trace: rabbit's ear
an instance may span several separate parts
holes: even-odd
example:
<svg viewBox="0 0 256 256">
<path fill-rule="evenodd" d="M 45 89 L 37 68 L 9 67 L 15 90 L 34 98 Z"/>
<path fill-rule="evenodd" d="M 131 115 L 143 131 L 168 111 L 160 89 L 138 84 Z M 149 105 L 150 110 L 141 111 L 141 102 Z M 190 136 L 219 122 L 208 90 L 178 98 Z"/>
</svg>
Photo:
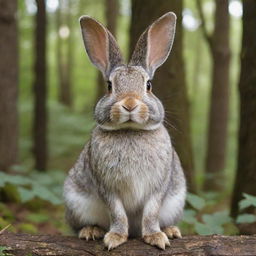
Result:
<svg viewBox="0 0 256 256">
<path fill-rule="evenodd" d="M 170 52 L 173 42 L 175 33 L 176 21 L 176 15 L 172 12 L 168 12 L 155 21 L 151 26 L 149 26 L 139 39 L 136 46 L 130 62 L 131 65 L 139 65 L 144 67 L 148 73 L 151 78 L 152 78 L 156 69 L 164 63 L 168 56 Z"/>
<path fill-rule="evenodd" d="M 80 18 L 80 22 L 85 48 L 87 53 L 91 61 L 103 74 L 106 79 L 112 70 L 123 63 L 122 57 L 118 46 L 112 34 L 101 24 L 95 20 L 88 16 L 83 16 Z"/>
</svg>

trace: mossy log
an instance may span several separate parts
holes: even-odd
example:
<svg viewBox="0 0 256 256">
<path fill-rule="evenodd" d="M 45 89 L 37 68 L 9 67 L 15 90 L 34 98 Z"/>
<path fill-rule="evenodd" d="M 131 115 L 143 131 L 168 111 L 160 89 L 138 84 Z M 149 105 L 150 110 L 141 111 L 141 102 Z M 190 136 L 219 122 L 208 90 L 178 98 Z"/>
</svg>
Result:
<svg viewBox="0 0 256 256">
<path fill-rule="evenodd" d="M 256 256 L 256 235 L 250 236 L 224 236 L 220 235 L 204 236 L 185 236 L 184 238 L 171 241 L 171 247 L 169 247 L 164 251 L 147 245 L 140 240 L 133 239 L 113 250 L 109 252 L 105 249 L 102 241 L 91 241 L 87 242 L 74 237 L 65 236 L 17 234 L 5 232 L 0 235 L 0 246 L 6 247 L 5 251 L 6 255 L 23 256 L 44 256 L 48 255 L 55 256 L 90 256 L 103 255 L 148 256 L 154 256 L 158 255 L 165 256 L 201 256 L 216 255 L 226 256 L 230 255 L 235 256 Z"/>
</svg>

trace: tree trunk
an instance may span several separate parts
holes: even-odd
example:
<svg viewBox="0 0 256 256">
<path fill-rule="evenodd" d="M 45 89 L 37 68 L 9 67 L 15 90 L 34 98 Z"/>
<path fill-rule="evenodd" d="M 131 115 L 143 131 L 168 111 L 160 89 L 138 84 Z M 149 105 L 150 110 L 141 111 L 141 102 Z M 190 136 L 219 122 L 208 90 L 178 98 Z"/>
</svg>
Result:
<svg viewBox="0 0 256 256">
<path fill-rule="evenodd" d="M 117 24 L 117 20 L 119 12 L 119 0 L 104 0 L 105 4 L 105 11 L 106 25 L 109 31 L 115 36 L 116 36 Z M 106 84 L 101 73 L 102 72 L 98 72 L 97 79 L 97 87 L 96 104 L 100 98 L 105 94 L 106 90 Z"/>
<path fill-rule="evenodd" d="M 86 242 L 74 237 L 55 236 L 45 235 L 33 235 L 23 234 L 3 233 L 0 237 L 0 245 L 6 247 L 5 252 L 15 256 L 26 256 L 31 255 L 44 256 L 48 255 L 57 256 L 89 256 L 93 255 L 98 256 L 116 255 L 125 256 L 176 256 L 227 256 L 250 256 L 255 255 L 256 247 L 256 236 L 223 236 L 219 235 L 207 236 L 188 236 L 181 239 L 170 240 L 170 247 L 167 247 L 164 251 L 151 246 L 147 245 L 140 240 L 131 239 L 124 244 L 109 252 L 105 249 L 102 241 L 92 241 Z"/>
<path fill-rule="evenodd" d="M 17 163 L 18 151 L 18 115 L 17 108 L 18 86 L 18 52 L 17 29 L 17 22 L 16 18 L 17 12 L 17 0 L 12 0 L 6 1 L 0 0 L 0 34 L 1 32 L 0 41 L 0 171 L 8 171 L 13 164 Z"/>
<path fill-rule="evenodd" d="M 145 1 L 139 0 L 132 0 L 132 16 L 130 34 L 130 56 L 140 35 L 153 21 L 168 11 L 172 11 L 176 13 L 177 17 L 177 21 L 176 34 L 172 51 L 170 56 L 162 67 L 156 72 L 153 84 L 153 92 L 158 96 L 165 106 L 166 112 L 166 124 L 170 132 L 173 144 L 179 156 L 187 178 L 188 184 L 188 189 L 191 191 L 195 191 L 194 168 L 190 129 L 190 120 L 189 105 L 185 79 L 185 71 L 183 59 L 183 41 L 182 20 L 183 0 L 149 0 Z"/>
<path fill-rule="evenodd" d="M 60 0 L 57 12 L 57 52 L 58 77 L 59 89 L 59 102 L 66 106 L 71 107 L 72 103 L 71 90 L 71 83 L 72 85 L 71 77 L 73 64 L 72 37 L 72 27 L 71 6 L 71 0 L 64 1 Z M 63 38 L 62 39 L 59 32 L 60 28 L 64 25 L 63 18 L 66 17 L 65 24 L 69 30 L 69 34 L 67 40 L 68 40 L 66 45 L 64 44 L 65 42 Z M 63 3 L 65 4 L 63 7 Z"/>
<path fill-rule="evenodd" d="M 35 72 L 35 77 L 34 88 L 35 98 L 34 105 L 35 103 L 34 112 L 34 128 L 33 126 L 34 134 L 34 148 L 33 148 L 35 159 L 35 169 L 42 171 L 46 171 L 47 159 L 47 83 L 46 79 L 47 75 L 46 68 L 46 8 L 44 0 L 36 0 L 37 8 L 35 34 L 35 64 L 34 68 Z"/>
<path fill-rule="evenodd" d="M 242 197 L 242 192 L 256 196 L 256 117 L 256 35 L 255 31 L 256 23 L 256 0 L 243 0 L 243 33 L 242 38 L 241 61 L 241 69 L 239 85 L 240 105 L 240 117 L 239 138 L 238 157 L 237 170 L 233 194 L 231 215 L 235 218 L 238 214 L 238 204 Z M 256 223 L 249 225 L 247 229 L 242 232 L 250 233 L 254 225 L 254 230 L 256 230 Z M 249 213 L 253 210 L 249 208 L 245 211 Z"/>
<path fill-rule="evenodd" d="M 212 81 L 210 105 L 208 127 L 207 147 L 205 169 L 206 176 L 205 177 L 204 190 L 211 191 L 222 190 L 225 184 L 223 181 L 225 181 L 224 173 L 226 152 L 227 137 L 228 119 L 229 95 L 229 81 L 230 59 L 229 33 L 230 29 L 229 23 L 229 12 L 228 10 L 229 0 L 215 0 L 216 7 L 215 14 L 214 29 L 209 46 L 213 61 L 212 66 Z"/>
<path fill-rule="evenodd" d="M 73 63 L 74 65 L 73 58 L 74 58 L 73 49 L 74 45 L 73 44 L 73 33 L 72 14 L 72 10 L 73 2 L 72 0 L 68 0 L 67 7 L 68 5 L 67 16 L 67 26 L 69 30 L 69 35 L 67 45 L 67 56 L 66 67 L 66 71 L 67 77 L 66 75 L 67 91 L 67 106 L 71 107 L 72 105 L 72 85 Z"/>
</svg>

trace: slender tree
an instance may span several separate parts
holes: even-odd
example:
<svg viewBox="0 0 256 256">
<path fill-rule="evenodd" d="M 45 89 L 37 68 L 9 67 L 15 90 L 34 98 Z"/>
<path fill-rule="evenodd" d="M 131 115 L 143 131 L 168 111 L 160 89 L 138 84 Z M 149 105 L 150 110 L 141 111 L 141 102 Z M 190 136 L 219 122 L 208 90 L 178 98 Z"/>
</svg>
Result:
<svg viewBox="0 0 256 256">
<path fill-rule="evenodd" d="M 194 174 L 194 169 L 190 129 L 190 121 L 189 106 L 185 78 L 185 71 L 183 59 L 183 43 L 182 20 L 183 0 L 144 0 L 132 0 L 132 16 L 130 34 L 130 52 L 131 54 L 141 33 L 145 30 L 147 26 L 160 16 L 169 11 L 175 12 L 177 16 L 177 21 L 176 34 L 172 51 L 169 58 L 161 68 L 156 72 L 153 84 L 153 90 L 157 96 L 161 99 L 164 104 L 166 111 L 167 126 L 169 129 L 172 139 L 173 144 L 177 151 L 186 174 L 190 191 L 195 191 Z"/>
<path fill-rule="evenodd" d="M 204 187 L 205 190 L 218 190 L 223 188 L 224 183 L 223 183 L 225 163 L 227 138 L 228 115 L 229 99 L 229 82 L 230 60 L 230 55 L 229 35 L 230 27 L 228 6 L 229 4 L 229 0 L 215 0 L 215 5 L 214 32 L 210 35 L 206 29 L 205 20 L 202 8 L 201 1 L 197 0 L 197 4 L 202 23 L 202 28 L 203 34 L 209 47 L 212 58 L 212 80 L 210 104 L 207 140 L 207 147 L 205 167 L 206 177 Z"/>
<path fill-rule="evenodd" d="M 256 23 L 256 0 L 243 0 L 243 32 L 242 37 L 241 60 L 241 69 L 239 85 L 240 109 L 240 116 L 239 139 L 237 170 L 233 194 L 231 214 L 235 218 L 238 214 L 238 203 L 243 198 L 242 194 L 245 193 L 256 196 L 256 117 L 256 35 L 255 31 Z M 242 232 L 251 233 L 256 230 L 256 223 L 247 226 Z M 246 212 L 249 213 L 254 210 L 247 207 Z"/>
<path fill-rule="evenodd" d="M 1 1 L 0 6 L 0 82 L 0 170 L 7 171 L 11 166 L 17 162 L 18 152 L 18 120 L 17 107 L 18 85 L 18 53 L 17 30 L 17 21 L 16 17 L 17 11 L 17 0 L 10 0 L 8 1 Z"/>
<path fill-rule="evenodd" d="M 33 129 L 34 141 L 33 150 L 35 158 L 35 167 L 37 170 L 44 171 L 46 170 L 47 162 L 47 98 L 47 81 L 46 58 L 46 11 L 45 0 L 36 0 L 37 8 L 37 13 L 35 17 L 35 60 L 34 69 L 35 73 L 34 90 L 35 99 L 34 100 L 34 118 Z"/>
<path fill-rule="evenodd" d="M 72 78 L 73 56 L 73 39 L 72 30 L 73 32 L 72 25 L 72 16 L 71 12 L 72 8 L 72 0 L 60 0 L 56 15 L 57 19 L 57 37 L 56 46 L 58 73 L 59 93 L 58 98 L 59 96 L 59 102 L 66 106 L 71 107 L 72 103 L 72 97 L 71 93 L 72 83 L 71 76 Z M 60 34 L 60 30 L 64 25 L 68 30 L 67 38 L 63 39 Z"/>
<path fill-rule="evenodd" d="M 119 10 L 119 0 L 104 0 L 105 6 L 105 13 L 106 25 L 113 35 L 116 36 L 117 25 L 117 21 Z M 105 89 L 106 86 L 104 86 L 105 84 L 102 74 L 99 72 L 97 76 L 97 88 L 96 103 L 98 102 L 99 98 L 101 98 L 104 94 L 106 90 Z"/>
</svg>

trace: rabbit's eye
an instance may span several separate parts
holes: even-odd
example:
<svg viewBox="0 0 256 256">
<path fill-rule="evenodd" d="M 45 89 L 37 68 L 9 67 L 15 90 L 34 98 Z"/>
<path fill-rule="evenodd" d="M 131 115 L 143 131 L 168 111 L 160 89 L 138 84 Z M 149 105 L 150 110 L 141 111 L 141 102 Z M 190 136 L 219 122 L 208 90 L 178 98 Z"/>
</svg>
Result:
<svg viewBox="0 0 256 256">
<path fill-rule="evenodd" d="M 111 81 L 107 81 L 108 89 L 109 92 L 113 91 L 112 90 L 112 82 Z"/>
<path fill-rule="evenodd" d="M 149 79 L 147 82 L 147 91 L 151 91 L 152 87 L 152 83 Z"/>
</svg>

